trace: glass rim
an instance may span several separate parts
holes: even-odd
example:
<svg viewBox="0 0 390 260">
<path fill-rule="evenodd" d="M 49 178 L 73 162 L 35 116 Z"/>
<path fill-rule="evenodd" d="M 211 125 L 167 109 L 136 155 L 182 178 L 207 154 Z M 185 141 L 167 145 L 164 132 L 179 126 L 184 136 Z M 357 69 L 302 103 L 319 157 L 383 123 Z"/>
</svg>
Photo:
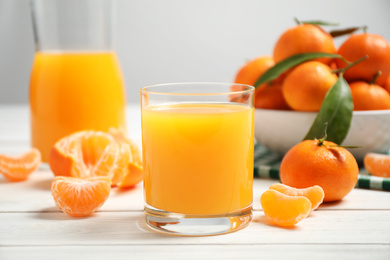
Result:
<svg viewBox="0 0 390 260">
<path fill-rule="evenodd" d="M 165 83 L 150 85 L 141 88 L 141 93 L 155 94 L 159 95 L 184 96 L 217 96 L 237 94 L 248 94 L 256 89 L 255 88 L 255 87 L 246 84 L 234 83 L 212 82 L 177 82 L 175 83 Z M 199 85 L 232 86 L 243 86 L 246 88 L 243 90 L 235 90 L 220 92 L 209 92 L 211 93 L 203 92 L 184 93 L 176 92 L 168 92 L 148 90 L 148 89 L 152 88 L 168 86 L 175 86 L 184 85 Z"/>
</svg>

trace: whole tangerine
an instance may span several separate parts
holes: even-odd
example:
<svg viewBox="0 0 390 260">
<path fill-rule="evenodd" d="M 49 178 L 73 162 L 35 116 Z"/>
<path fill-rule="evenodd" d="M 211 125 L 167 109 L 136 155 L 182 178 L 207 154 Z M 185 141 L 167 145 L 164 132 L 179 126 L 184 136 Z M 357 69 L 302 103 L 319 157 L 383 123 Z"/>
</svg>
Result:
<svg viewBox="0 0 390 260">
<path fill-rule="evenodd" d="M 282 88 L 282 84 L 278 83 L 273 83 L 271 84 L 265 83 L 256 88 L 254 96 L 254 104 L 255 108 L 268 109 L 284 110 L 288 110 L 290 109 L 283 95 Z"/>
<path fill-rule="evenodd" d="M 355 111 L 368 110 L 377 110 L 390 109 L 390 94 L 382 87 L 378 85 L 374 84 L 370 84 L 366 82 L 362 81 L 358 81 L 350 83 L 351 92 Z"/>
<path fill-rule="evenodd" d="M 384 87 L 387 91 L 389 94 L 390 92 L 390 76 L 389 76 L 386 81 Z"/>
<path fill-rule="evenodd" d="M 264 83 L 256 88 L 254 96 L 254 105 L 256 108 L 288 110 L 289 108 L 283 96 L 281 88 L 281 83 L 283 79 L 284 75 L 283 73 L 279 78 L 271 82 Z M 263 75 L 266 71 L 275 65 L 274 59 L 270 56 L 260 56 L 248 62 L 240 68 L 235 78 L 234 83 L 244 84 L 254 86 L 259 77 Z M 238 90 L 238 86 L 233 90 Z"/>
<path fill-rule="evenodd" d="M 292 147 L 283 157 L 280 169 L 280 179 L 283 184 L 297 188 L 305 188 L 317 185 L 323 188 L 325 194 L 324 201 L 327 202 L 342 200 L 356 185 L 359 171 L 358 165 L 353 155 L 346 149 L 338 146 L 333 142 L 317 140 L 305 140 Z"/>
<path fill-rule="evenodd" d="M 293 110 L 302 111 L 319 111 L 327 93 L 331 87 L 335 84 L 338 78 L 336 74 L 332 71 L 330 67 L 318 61 L 308 61 L 297 66 L 287 75 L 283 83 L 283 95 L 287 103 Z"/>
<path fill-rule="evenodd" d="M 300 24 L 296 26 L 291 28 L 290 28 L 283 33 L 279 38 L 276 43 L 274 47 L 273 53 L 273 57 L 276 63 L 296 54 L 313 52 L 336 53 L 336 49 L 333 38 L 329 33 L 325 31 L 320 27 L 316 25 L 308 24 Z M 327 64 L 332 60 L 329 58 L 321 58 L 317 60 Z"/>
<path fill-rule="evenodd" d="M 267 70 L 275 65 L 275 63 L 272 57 L 270 56 L 261 56 L 251 60 L 242 66 L 238 71 L 235 77 L 234 82 L 235 83 L 249 85 L 254 86 L 255 83 L 260 76 Z"/>
<path fill-rule="evenodd" d="M 354 61 L 366 55 L 369 55 L 367 59 L 350 68 L 345 72 L 344 76 L 347 81 L 360 80 L 371 81 L 377 72 L 381 70 L 382 74 L 377 79 L 376 83 L 379 85 L 383 85 L 390 74 L 390 46 L 387 40 L 380 35 L 365 33 L 360 34 L 352 34 L 340 47 L 337 54 L 339 54 L 349 61 Z M 336 63 L 339 68 L 346 66 L 346 62 L 341 59 L 337 59 Z"/>
</svg>

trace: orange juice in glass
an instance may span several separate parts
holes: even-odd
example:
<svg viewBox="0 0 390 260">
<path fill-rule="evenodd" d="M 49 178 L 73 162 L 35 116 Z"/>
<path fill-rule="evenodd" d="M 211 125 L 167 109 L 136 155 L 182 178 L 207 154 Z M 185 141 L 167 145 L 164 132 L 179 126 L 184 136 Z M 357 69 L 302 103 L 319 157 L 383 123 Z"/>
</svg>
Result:
<svg viewBox="0 0 390 260">
<path fill-rule="evenodd" d="M 29 94 L 32 146 L 41 150 L 43 162 L 47 162 L 50 149 L 58 139 L 77 131 L 88 129 L 106 131 L 111 127 L 125 129 L 125 96 L 122 76 L 118 60 L 112 46 L 111 27 L 113 7 L 111 1 L 97 0 L 93 2 L 85 0 L 32 0 L 31 5 L 36 45 L 36 50 L 30 80 L 30 96 Z"/>
<path fill-rule="evenodd" d="M 146 221 L 149 226 L 160 231 L 183 235 L 209 235 L 226 233 L 238 230 L 246 226 L 251 220 L 252 201 L 254 133 L 252 96 L 254 88 L 240 84 L 240 88 L 232 88 L 231 84 L 213 83 L 179 83 L 152 86 L 142 89 L 142 128 L 144 171 L 144 188 Z M 239 97 L 240 102 L 234 102 L 235 97 Z M 231 91 L 231 89 L 243 89 L 239 91 Z"/>
</svg>

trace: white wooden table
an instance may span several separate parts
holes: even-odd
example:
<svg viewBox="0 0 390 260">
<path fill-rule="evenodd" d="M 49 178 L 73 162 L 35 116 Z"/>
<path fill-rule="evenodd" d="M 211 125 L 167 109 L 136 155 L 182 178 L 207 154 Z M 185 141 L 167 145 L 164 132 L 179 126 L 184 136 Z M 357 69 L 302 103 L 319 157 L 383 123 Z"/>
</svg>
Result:
<svg viewBox="0 0 390 260">
<path fill-rule="evenodd" d="M 209 237 L 181 237 L 165 235 L 153 232 L 144 224 L 142 183 L 132 190 L 123 192 L 113 189 L 108 200 L 96 214 L 87 218 L 71 218 L 57 209 L 50 193 L 50 187 L 53 176 L 48 168 L 42 167 L 25 182 L 12 183 L 0 176 L 0 259 L 157 259 L 308 259 L 316 256 L 312 259 L 390 259 L 390 192 L 356 189 L 351 192 L 342 202 L 323 205 L 294 228 L 281 228 L 270 225 L 265 218 L 259 202 L 260 196 L 275 180 L 258 179 L 254 180 L 254 219 L 248 227 L 236 233 Z M 0 153 L 15 154 L 21 153 L 29 148 L 29 115 L 27 106 L 9 106 L 1 105 L 0 110 Z M 130 105 L 127 111 L 129 134 L 139 142 L 140 138 L 140 113 L 138 105 Z"/>
</svg>

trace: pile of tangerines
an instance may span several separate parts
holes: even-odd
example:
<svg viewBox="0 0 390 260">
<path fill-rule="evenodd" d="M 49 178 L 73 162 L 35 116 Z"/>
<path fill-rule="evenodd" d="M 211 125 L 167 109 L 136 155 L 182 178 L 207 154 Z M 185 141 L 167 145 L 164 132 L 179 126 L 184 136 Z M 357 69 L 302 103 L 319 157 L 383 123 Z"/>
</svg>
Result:
<svg viewBox="0 0 390 260">
<path fill-rule="evenodd" d="M 350 86 L 355 110 L 375 110 L 390 109 L 390 46 L 388 41 L 380 35 L 368 33 L 365 27 L 360 28 L 365 32 L 349 34 L 344 42 L 337 48 L 334 41 L 334 36 L 318 25 L 307 23 L 301 23 L 282 33 L 274 46 L 273 55 L 266 55 L 258 57 L 250 61 L 240 68 L 235 78 L 235 83 L 245 84 L 254 86 L 260 76 L 276 64 L 296 54 L 317 52 L 341 55 L 345 59 L 337 58 L 320 58 L 304 62 L 280 75 L 277 79 L 257 86 L 255 93 L 254 104 L 256 108 L 285 110 L 308 111 L 319 111 L 328 90 L 337 82 L 339 69 L 346 67 L 346 61 L 353 62 L 367 55 L 367 59 L 346 70 L 344 76 Z"/>
<path fill-rule="evenodd" d="M 346 79 L 350 87 L 354 110 L 379 110 L 390 109 L 390 46 L 387 40 L 380 35 L 367 33 L 365 27 L 348 29 L 343 32 L 350 34 L 338 49 L 335 45 L 333 37 L 343 35 L 342 30 L 334 34 L 327 32 L 317 24 L 298 22 L 297 25 L 283 32 L 274 46 L 273 55 L 264 55 L 251 60 L 239 69 L 234 81 L 236 83 L 255 86 L 254 107 L 262 109 L 293 110 L 318 112 L 328 92 L 335 84 L 341 75 Z M 280 168 L 280 180 L 283 184 L 272 185 L 261 197 L 261 203 L 265 214 L 271 222 L 283 226 L 289 226 L 294 225 L 306 217 L 323 202 L 337 201 L 343 199 L 355 186 L 358 178 L 359 170 L 358 164 L 352 154 L 344 148 L 323 138 L 302 141 L 289 150 L 284 156 Z M 260 79 L 273 69 L 300 54 L 319 53 L 336 54 L 304 61 L 293 67 L 287 69 L 274 79 L 259 85 Z M 364 165 L 371 174 L 382 177 L 390 177 L 390 156 L 370 153 L 365 156 Z M 355 33 L 359 28 L 363 33 Z"/>
</svg>

